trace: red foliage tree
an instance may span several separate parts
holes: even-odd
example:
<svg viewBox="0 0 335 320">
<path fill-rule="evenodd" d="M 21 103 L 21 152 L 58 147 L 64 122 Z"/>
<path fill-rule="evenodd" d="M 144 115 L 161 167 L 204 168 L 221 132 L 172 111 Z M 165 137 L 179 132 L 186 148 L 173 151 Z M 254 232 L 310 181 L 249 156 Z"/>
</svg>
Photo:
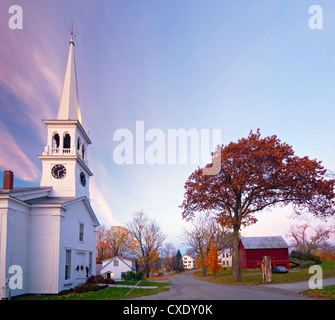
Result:
<svg viewBox="0 0 335 320">
<path fill-rule="evenodd" d="M 319 161 L 311 160 L 307 157 L 297 157 L 290 145 L 281 142 L 276 136 L 262 138 L 259 129 L 256 133 L 250 132 L 248 138 L 242 138 L 236 143 L 232 142 L 228 145 L 219 147 L 212 157 L 221 157 L 220 168 L 217 174 L 213 175 L 204 174 L 203 169 L 199 168 L 189 177 L 185 184 L 185 198 L 181 206 L 183 218 L 190 219 L 198 212 L 206 212 L 215 216 L 218 223 L 226 227 L 232 228 L 234 233 L 233 250 L 233 280 L 238 281 L 242 279 L 242 274 L 238 248 L 239 236 L 239 231 L 242 225 L 246 226 L 256 222 L 255 213 L 279 204 L 284 205 L 292 204 L 296 214 L 300 214 L 307 210 L 318 217 L 326 217 L 334 214 L 334 186 L 335 180 L 326 180 L 324 176 L 326 171 Z M 212 165 L 208 164 L 206 168 L 207 172 Z"/>
</svg>

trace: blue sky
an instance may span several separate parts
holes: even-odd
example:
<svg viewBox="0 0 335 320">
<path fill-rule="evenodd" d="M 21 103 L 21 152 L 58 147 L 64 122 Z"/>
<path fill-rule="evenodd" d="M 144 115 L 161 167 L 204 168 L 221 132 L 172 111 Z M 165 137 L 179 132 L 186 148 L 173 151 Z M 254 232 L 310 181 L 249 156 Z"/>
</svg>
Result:
<svg viewBox="0 0 335 320">
<path fill-rule="evenodd" d="M 157 221 L 168 236 L 167 240 L 181 246 L 178 236 L 188 224 L 182 220 L 179 206 L 183 199 L 183 186 L 189 175 L 198 167 L 194 164 L 158 165 L 117 165 L 113 158 L 113 152 L 120 142 L 113 141 L 113 133 L 120 128 L 129 129 L 135 135 L 136 121 L 144 121 L 145 131 L 158 128 L 167 136 L 168 129 L 221 129 L 224 145 L 245 136 L 259 128 L 263 136 L 275 134 L 283 141 L 291 145 L 298 155 L 320 160 L 327 169 L 335 170 L 334 116 L 335 94 L 335 3 L 330 1 L 280 0 L 263 1 L 145 0 L 76 0 L 26 0 L 16 1 L 2 0 L 0 4 L 0 140 L 0 170 L 11 169 L 15 172 L 15 184 L 21 186 L 39 185 L 42 165 L 36 155 L 41 154 L 46 143 L 46 128 L 41 120 L 56 118 L 68 52 L 68 36 L 66 24 L 73 22 L 80 35 L 75 41 L 79 94 L 84 128 L 88 130 L 93 143 L 88 150 L 88 160 L 94 176 L 91 182 L 91 200 L 99 221 L 108 226 L 116 224 L 125 226 L 135 211 L 142 210 Z M 291 224 L 301 222 L 288 218 L 292 209 L 287 208 L 261 213 L 257 224 L 242 231 L 244 235 L 285 235 Z M 10 30 L 8 9 L 13 4 L 21 5 L 23 10 L 23 30 Z M 323 8 L 323 30 L 311 30 L 307 24 L 311 16 L 307 10 L 316 3 Z"/>
</svg>

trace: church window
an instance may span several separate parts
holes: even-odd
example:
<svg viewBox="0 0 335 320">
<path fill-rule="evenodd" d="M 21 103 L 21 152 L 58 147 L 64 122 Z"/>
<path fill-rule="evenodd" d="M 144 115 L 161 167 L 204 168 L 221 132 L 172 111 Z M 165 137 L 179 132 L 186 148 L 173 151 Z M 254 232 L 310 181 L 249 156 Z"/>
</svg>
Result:
<svg viewBox="0 0 335 320">
<path fill-rule="evenodd" d="M 84 224 L 80 223 L 79 230 L 79 241 L 83 241 L 84 237 Z"/>
<path fill-rule="evenodd" d="M 82 159 L 85 160 L 86 152 L 85 145 L 82 145 Z"/>
<path fill-rule="evenodd" d="M 119 267 L 119 260 L 114 260 L 114 267 Z"/>
<path fill-rule="evenodd" d="M 71 250 L 66 250 L 65 268 L 65 280 L 69 280 L 71 275 Z"/>
<path fill-rule="evenodd" d="M 77 140 L 77 150 L 79 151 L 81 146 L 81 142 L 79 137 Z"/>
<path fill-rule="evenodd" d="M 71 139 L 70 134 L 66 133 L 64 136 L 64 140 L 63 147 L 65 149 L 70 149 L 71 145 Z"/>
<path fill-rule="evenodd" d="M 56 132 L 53 136 L 52 143 L 52 148 L 56 148 L 57 149 L 59 148 L 60 138 L 59 134 L 57 133 Z"/>
</svg>

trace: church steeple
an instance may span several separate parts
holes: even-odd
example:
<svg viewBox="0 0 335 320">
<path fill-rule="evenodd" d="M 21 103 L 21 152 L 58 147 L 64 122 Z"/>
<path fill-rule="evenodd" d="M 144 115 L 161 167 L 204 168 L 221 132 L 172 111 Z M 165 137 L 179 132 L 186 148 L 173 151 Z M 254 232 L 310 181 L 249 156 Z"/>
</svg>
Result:
<svg viewBox="0 0 335 320">
<path fill-rule="evenodd" d="M 73 29 L 73 23 L 70 30 L 70 37 L 71 39 L 69 43 L 70 46 L 66 70 L 64 79 L 62 92 L 58 111 L 57 120 L 77 120 L 82 123 L 78 91 L 77 79 L 75 59 L 74 46 L 75 45 L 73 39 L 75 31 Z"/>
<path fill-rule="evenodd" d="M 47 128 L 47 143 L 41 156 L 39 156 L 42 162 L 42 167 L 41 187 L 45 186 L 52 187 L 49 197 L 79 197 L 86 196 L 89 200 L 89 179 L 93 174 L 89 168 L 87 158 L 87 150 L 91 140 L 82 126 L 80 109 L 78 95 L 77 79 L 74 52 L 74 44 L 73 40 L 74 34 L 73 25 L 69 31 L 71 36 L 69 53 L 61 97 L 57 117 L 55 120 L 43 120 Z"/>
</svg>

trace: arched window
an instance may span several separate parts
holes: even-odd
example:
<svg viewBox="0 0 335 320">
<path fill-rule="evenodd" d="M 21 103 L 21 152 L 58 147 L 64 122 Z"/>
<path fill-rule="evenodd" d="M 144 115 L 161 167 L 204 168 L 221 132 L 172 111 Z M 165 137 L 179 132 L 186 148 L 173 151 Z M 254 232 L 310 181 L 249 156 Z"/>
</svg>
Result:
<svg viewBox="0 0 335 320">
<path fill-rule="evenodd" d="M 52 148 L 57 148 L 58 150 L 60 142 L 60 137 L 58 133 L 54 133 L 56 134 L 53 134 L 52 144 Z"/>
<path fill-rule="evenodd" d="M 82 159 L 85 160 L 86 155 L 86 151 L 84 143 L 82 146 Z"/>
<path fill-rule="evenodd" d="M 81 146 L 81 142 L 79 137 L 77 140 L 77 151 L 79 152 Z"/>
<path fill-rule="evenodd" d="M 63 147 L 63 149 L 70 149 L 71 145 L 71 139 L 70 134 L 66 133 L 64 136 Z"/>
</svg>

